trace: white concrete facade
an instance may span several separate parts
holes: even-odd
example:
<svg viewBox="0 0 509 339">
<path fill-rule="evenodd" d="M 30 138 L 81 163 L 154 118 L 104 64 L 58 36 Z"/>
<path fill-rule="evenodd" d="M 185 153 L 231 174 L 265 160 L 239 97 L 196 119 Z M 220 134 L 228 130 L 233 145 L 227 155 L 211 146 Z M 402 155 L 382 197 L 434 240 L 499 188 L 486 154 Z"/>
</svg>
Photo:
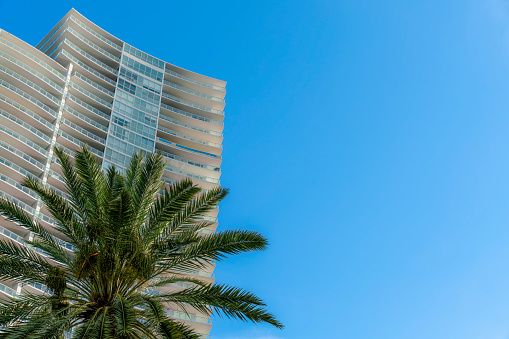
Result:
<svg viewBox="0 0 509 339">
<path fill-rule="evenodd" d="M 125 168 L 133 151 L 162 151 L 167 161 L 164 177 L 168 183 L 188 177 L 203 188 L 210 189 L 220 184 L 224 110 L 225 82 L 186 70 L 153 57 L 129 45 L 105 31 L 73 9 L 68 12 L 35 48 L 5 31 L 0 30 L 0 195 L 18 204 L 62 240 L 61 245 L 72 251 L 64 237 L 53 229 L 51 216 L 34 193 L 19 184 L 24 176 L 38 177 L 59 191 L 64 189 L 60 167 L 54 155 L 54 147 L 63 147 L 70 154 L 86 142 L 104 166 L 112 164 Z M 210 318 L 198 312 L 189 316 L 169 308 L 168 315 L 191 326 L 206 338 L 211 328 Z M 31 236 L 27 230 L 7 221 L 0 221 L 0 237 L 20 243 Z M 44 286 L 21 285 L 14 281 L 0 282 L 0 296 L 15 295 L 24 289 L 45 294 Z M 212 283 L 215 279 L 212 265 L 208 270 L 195 272 L 195 277 Z M 217 227 L 217 210 L 206 217 L 215 224 L 206 233 L 214 232 Z M 172 286 L 168 288 L 186 288 L 186 286 Z"/>
</svg>

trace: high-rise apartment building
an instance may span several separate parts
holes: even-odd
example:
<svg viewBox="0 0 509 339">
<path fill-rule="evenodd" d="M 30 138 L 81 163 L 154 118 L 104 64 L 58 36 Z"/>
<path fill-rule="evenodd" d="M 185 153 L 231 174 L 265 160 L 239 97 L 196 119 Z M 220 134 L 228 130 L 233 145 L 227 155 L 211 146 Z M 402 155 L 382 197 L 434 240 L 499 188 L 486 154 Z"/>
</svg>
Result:
<svg viewBox="0 0 509 339">
<path fill-rule="evenodd" d="M 58 191 L 64 190 L 60 167 L 54 154 L 55 147 L 61 147 L 72 156 L 74 151 L 86 142 L 105 168 L 111 164 L 125 168 L 132 154 L 138 150 L 163 152 L 167 163 L 164 177 L 167 182 L 188 178 L 206 190 L 219 185 L 221 159 L 225 88 L 225 82 L 195 73 L 165 62 L 135 48 L 105 31 L 72 8 L 35 48 L 3 30 L 0 31 L 0 196 L 16 203 L 50 230 L 54 222 L 36 195 L 19 184 L 24 176 L 37 177 Z M 168 316 L 182 321 L 207 337 L 211 327 L 210 319 L 204 314 L 187 314 L 168 309 Z M 28 231 L 15 224 L 0 220 L 0 237 L 21 243 L 32 236 Z M 14 282 L 0 282 L 0 295 L 15 295 L 25 289 L 33 293 L 45 293 L 44 285 L 24 285 Z M 212 283 L 214 278 L 212 265 L 209 270 L 192 272 L 196 278 Z M 214 232 L 217 225 L 217 210 L 204 218 L 214 222 L 214 226 L 203 232 Z M 54 232 L 65 249 L 73 250 L 58 233 Z M 183 285 L 170 288 L 187 288 Z"/>
</svg>

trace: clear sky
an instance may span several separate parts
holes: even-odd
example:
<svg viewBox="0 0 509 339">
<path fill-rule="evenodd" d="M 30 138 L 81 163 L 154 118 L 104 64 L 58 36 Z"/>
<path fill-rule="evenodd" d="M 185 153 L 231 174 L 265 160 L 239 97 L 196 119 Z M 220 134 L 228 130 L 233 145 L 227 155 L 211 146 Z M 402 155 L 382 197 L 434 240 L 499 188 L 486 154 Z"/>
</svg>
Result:
<svg viewBox="0 0 509 339">
<path fill-rule="evenodd" d="M 237 1 L 22 1 L 0 0 L 0 27 L 35 45 L 72 6 L 111 33 L 148 53 L 182 67 L 228 81 L 222 183 L 233 191 L 221 208 L 220 228 L 243 227 L 258 230 L 270 237 L 270 251 L 240 256 L 219 265 L 216 272 L 217 281 L 238 285 L 258 293 L 287 326 L 284 330 L 214 318 L 213 339 L 380 339 L 509 339 L 509 0 L 409 0 Z"/>
</svg>

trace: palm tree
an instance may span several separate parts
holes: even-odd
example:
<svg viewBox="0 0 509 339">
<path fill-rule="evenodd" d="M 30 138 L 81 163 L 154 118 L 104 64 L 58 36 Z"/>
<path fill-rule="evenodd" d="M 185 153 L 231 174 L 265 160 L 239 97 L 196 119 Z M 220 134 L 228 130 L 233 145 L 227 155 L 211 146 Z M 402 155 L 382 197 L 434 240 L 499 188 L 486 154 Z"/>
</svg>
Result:
<svg viewBox="0 0 509 339">
<path fill-rule="evenodd" d="M 230 230 L 202 235 L 202 231 L 212 224 L 201 217 L 216 206 L 229 192 L 224 188 L 216 188 L 204 193 L 188 179 L 165 188 L 162 178 L 165 165 L 160 154 L 144 155 L 135 153 L 125 173 L 111 167 L 104 172 L 88 148 L 84 147 L 75 153 L 75 166 L 67 154 L 60 149 L 56 149 L 68 195 L 60 194 L 37 179 L 26 177 L 22 184 L 37 193 L 56 222 L 51 230 L 36 222 L 17 205 L 4 199 L 0 199 L 0 214 L 32 232 L 34 237 L 21 244 L 0 240 L 0 279 L 30 284 L 37 283 L 47 285 L 48 293 L 23 293 L 0 303 L 0 338 L 61 338 L 65 335 L 74 338 L 145 338 L 192 339 L 200 337 L 193 330 L 167 316 L 165 306 L 171 305 L 186 313 L 190 310 L 258 323 L 266 322 L 282 329 L 282 324 L 264 308 L 265 303 L 250 292 L 226 285 L 205 283 L 186 274 L 234 254 L 265 249 L 268 241 L 257 232 L 242 230 Z M 73 252 L 66 250 L 53 235 L 57 232 L 73 246 Z M 174 287 L 183 283 L 187 288 Z"/>
</svg>

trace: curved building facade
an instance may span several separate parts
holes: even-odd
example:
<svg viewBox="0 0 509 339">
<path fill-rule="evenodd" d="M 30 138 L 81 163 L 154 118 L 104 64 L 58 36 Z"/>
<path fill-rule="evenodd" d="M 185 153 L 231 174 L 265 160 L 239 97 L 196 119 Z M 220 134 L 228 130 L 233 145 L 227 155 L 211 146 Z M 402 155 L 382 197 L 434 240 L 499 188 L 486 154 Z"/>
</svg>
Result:
<svg viewBox="0 0 509 339">
<path fill-rule="evenodd" d="M 120 40 L 99 27 L 72 8 L 35 48 L 5 31 L 0 30 L 0 196 L 17 203 L 58 237 L 63 247 L 72 252 L 72 247 L 53 229 L 51 216 L 34 193 L 19 184 L 24 176 L 37 177 L 58 191 L 64 190 L 60 167 L 54 154 L 55 147 L 62 147 L 70 155 L 85 142 L 105 167 L 112 165 L 125 169 L 133 152 L 141 150 L 149 152 L 162 151 L 167 162 L 164 179 L 169 183 L 188 177 L 205 190 L 219 185 L 226 82 L 192 72 L 158 59 Z M 207 337 L 211 327 L 210 317 L 196 312 L 187 314 L 168 308 L 167 313 L 171 318 L 179 319 Z M 2 220 L 0 224 L 0 237 L 23 244 L 32 234 L 15 224 Z M 26 288 L 35 293 L 46 293 L 44 286 L 22 285 L 14 281 L 0 282 L 0 295 L 16 295 Z M 193 272 L 194 277 L 209 282 L 214 280 L 213 267 L 206 270 Z M 217 225 L 217 210 L 204 217 L 215 223 L 205 233 L 214 232 Z M 169 286 L 176 289 L 188 286 Z"/>
</svg>

